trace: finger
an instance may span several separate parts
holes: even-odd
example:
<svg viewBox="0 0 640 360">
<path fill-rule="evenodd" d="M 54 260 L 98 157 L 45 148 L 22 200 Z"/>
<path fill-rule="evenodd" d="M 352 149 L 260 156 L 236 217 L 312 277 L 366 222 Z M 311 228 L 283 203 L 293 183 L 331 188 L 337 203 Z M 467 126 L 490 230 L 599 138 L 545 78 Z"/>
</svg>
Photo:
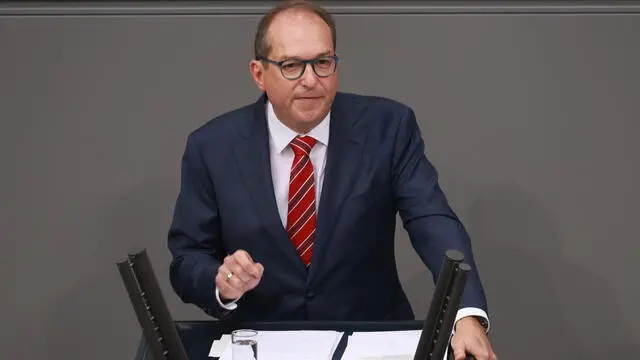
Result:
<svg viewBox="0 0 640 360">
<path fill-rule="evenodd" d="M 264 268 L 261 264 L 257 263 L 256 266 L 259 270 L 259 274 L 257 278 L 253 278 L 245 284 L 245 291 L 248 291 L 254 289 L 260 282 L 261 281 L 264 270 Z"/>
<path fill-rule="evenodd" d="M 227 274 L 229 274 L 229 270 L 223 265 L 219 269 L 216 278 L 216 286 L 217 286 L 221 296 L 228 299 L 234 299 L 240 297 L 243 293 L 243 289 L 236 286 L 238 284 L 235 282 L 231 282 L 231 280 L 227 280 Z"/>
<path fill-rule="evenodd" d="M 235 260 L 242 266 L 245 272 L 249 275 L 254 278 L 259 278 L 259 270 L 248 252 L 242 250 L 238 250 L 234 255 Z"/>
<path fill-rule="evenodd" d="M 251 276 L 245 271 L 243 266 L 238 262 L 236 255 L 233 255 L 225 257 L 224 264 L 233 275 L 232 280 L 234 276 L 243 282 L 247 282 L 251 280 Z"/>
<path fill-rule="evenodd" d="M 245 257 L 251 262 L 253 263 L 254 262 L 252 258 L 248 252 L 244 250 L 237 250 L 234 254 L 234 256 L 238 256 Z"/>
<path fill-rule="evenodd" d="M 490 355 L 492 352 L 489 346 L 481 341 L 472 341 L 466 344 L 466 352 L 473 356 L 477 360 L 489 360 L 491 359 Z"/>
<path fill-rule="evenodd" d="M 451 347 L 453 351 L 453 356 L 454 360 L 465 360 L 466 356 L 466 353 L 464 344 L 458 337 L 454 335 L 451 341 Z"/>
<path fill-rule="evenodd" d="M 227 282 L 229 284 L 236 289 L 243 293 L 247 290 L 247 282 L 244 281 L 239 277 L 234 274 Z"/>
<path fill-rule="evenodd" d="M 463 350 L 459 350 L 454 349 L 454 360 L 466 360 L 466 352 Z"/>
<path fill-rule="evenodd" d="M 488 347 L 488 359 L 491 360 L 497 360 L 497 356 L 490 344 L 485 345 Z"/>
<path fill-rule="evenodd" d="M 219 288 L 231 286 L 229 283 L 230 279 L 227 277 L 232 273 L 227 266 L 223 263 L 218 269 L 218 272 L 215 279 L 216 280 L 216 284 Z"/>
<path fill-rule="evenodd" d="M 238 276 L 237 271 L 235 271 L 231 268 L 226 264 L 221 265 L 219 269 L 219 273 L 221 277 L 221 281 L 225 284 L 230 286 L 239 292 L 244 293 L 245 289 L 245 285 L 243 280 Z M 238 265 L 234 265 L 237 267 L 242 271 Z M 228 275 L 231 274 L 231 276 Z"/>
<path fill-rule="evenodd" d="M 234 255 L 235 260 L 239 263 L 247 274 L 254 278 L 258 278 L 260 275 L 260 271 L 249 254 L 245 251 L 237 251 Z"/>
<path fill-rule="evenodd" d="M 260 264 L 256 264 L 256 266 L 259 270 L 259 274 L 257 278 L 252 278 L 249 282 L 245 283 L 245 290 L 247 291 L 252 290 L 256 287 L 257 287 L 261 280 L 264 269 L 262 265 Z"/>
<path fill-rule="evenodd" d="M 219 291 L 220 297 L 225 299 L 232 300 L 236 299 L 242 296 L 243 293 L 234 287 L 229 283 L 223 280 L 222 280 L 217 284 Z"/>
</svg>

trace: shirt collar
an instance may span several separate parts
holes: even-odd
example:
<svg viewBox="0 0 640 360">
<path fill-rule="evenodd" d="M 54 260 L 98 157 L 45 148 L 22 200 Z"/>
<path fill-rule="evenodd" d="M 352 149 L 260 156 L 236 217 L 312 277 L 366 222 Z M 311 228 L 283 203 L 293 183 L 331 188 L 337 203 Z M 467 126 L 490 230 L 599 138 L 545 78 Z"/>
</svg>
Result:
<svg viewBox="0 0 640 360">
<path fill-rule="evenodd" d="M 320 123 L 306 134 L 300 134 L 287 127 L 277 117 L 275 113 L 271 102 L 267 100 L 267 117 L 269 132 L 276 150 L 279 153 L 286 149 L 292 140 L 299 135 L 305 135 L 313 137 L 317 142 L 327 146 L 329 138 L 330 111 Z"/>
</svg>

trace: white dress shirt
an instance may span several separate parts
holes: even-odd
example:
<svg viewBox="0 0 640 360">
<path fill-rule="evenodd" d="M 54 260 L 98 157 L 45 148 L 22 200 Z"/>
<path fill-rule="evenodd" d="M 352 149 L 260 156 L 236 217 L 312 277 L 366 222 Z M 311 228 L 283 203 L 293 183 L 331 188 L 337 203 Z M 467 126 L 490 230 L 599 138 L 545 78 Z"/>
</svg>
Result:
<svg viewBox="0 0 640 360">
<path fill-rule="evenodd" d="M 315 138 L 317 142 L 310 152 L 310 159 L 313 165 L 316 190 L 316 207 L 319 205 L 326 161 L 326 152 L 329 140 L 330 113 L 314 128 L 306 134 L 299 134 L 286 126 L 277 118 L 271 103 L 267 101 L 267 118 L 269 135 L 269 145 L 272 177 L 275 196 L 280 217 L 284 226 L 286 226 L 288 207 L 288 195 L 289 177 L 294 154 L 288 145 L 297 135 L 307 135 Z M 462 308 L 457 312 L 456 321 L 465 316 L 479 316 L 488 321 L 488 316 L 484 310 L 477 308 Z M 216 290 L 216 299 L 221 306 L 229 311 L 237 308 L 237 300 L 224 304 L 220 299 L 218 287 Z"/>
<path fill-rule="evenodd" d="M 289 145 L 294 138 L 299 135 L 306 135 L 312 137 L 317 141 L 309 155 L 312 164 L 314 172 L 316 195 L 316 212 L 319 205 L 325 170 L 327 147 L 329 139 L 329 133 L 330 113 L 315 127 L 306 134 L 299 134 L 286 126 L 280 121 L 277 118 L 270 102 L 268 102 L 267 109 L 267 117 L 269 133 L 269 140 L 271 167 L 272 177 L 276 201 L 281 220 L 286 229 L 286 224 L 288 209 L 288 197 L 291 167 L 294 158 L 294 154 Z"/>
</svg>

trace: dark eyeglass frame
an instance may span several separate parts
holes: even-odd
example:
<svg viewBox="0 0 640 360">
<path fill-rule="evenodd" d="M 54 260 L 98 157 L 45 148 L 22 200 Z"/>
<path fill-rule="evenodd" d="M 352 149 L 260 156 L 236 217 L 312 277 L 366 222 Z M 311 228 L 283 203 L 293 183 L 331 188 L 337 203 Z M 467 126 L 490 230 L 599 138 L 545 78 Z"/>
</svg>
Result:
<svg viewBox="0 0 640 360">
<path fill-rule="evenodd" d="M 308 64 L 310 64 L 312 68 L 315 75 L 321 78 L 325 78 L 330 76 L 334 74 L 337 68 L 339 59 L 338 55 L 324 55 L 311 59 L 305 60 L 299 59 L 289 58 L 279 61 L 272 60 L 266 57 L 256 57 L 256 60 L 263 61 L 270 63 L 274 65 L 278 66 L 283 77 L 289 80 L 296 80 L 303 76 L 306 70 Z M 335 63 L 333 70 L 330 74 L 326 75 L 319 75 L 316 70 L 315 66 L 317 62 L 325 59 L 332 59 Z M 298 76 L 292 77 L 285 75 L 283 68 L 284 63 L 294 61 L 302 64 L 303 66 L 302 70 Z"/>
</svg>

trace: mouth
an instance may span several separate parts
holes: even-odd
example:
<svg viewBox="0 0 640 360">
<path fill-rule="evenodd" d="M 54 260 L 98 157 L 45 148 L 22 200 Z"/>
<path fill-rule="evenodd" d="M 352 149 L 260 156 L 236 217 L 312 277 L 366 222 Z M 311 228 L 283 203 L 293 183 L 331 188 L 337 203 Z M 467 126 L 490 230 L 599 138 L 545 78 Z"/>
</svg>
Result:
<svg viewBox="0 0 640 360">
<path fill-rule="evenodd" d="M 301 97 L 297 97 L 296 99 L 305 100 L 312 100 L 319 99 L 322 97 L 316 96 L 305 96 Z"/>
</svg>

